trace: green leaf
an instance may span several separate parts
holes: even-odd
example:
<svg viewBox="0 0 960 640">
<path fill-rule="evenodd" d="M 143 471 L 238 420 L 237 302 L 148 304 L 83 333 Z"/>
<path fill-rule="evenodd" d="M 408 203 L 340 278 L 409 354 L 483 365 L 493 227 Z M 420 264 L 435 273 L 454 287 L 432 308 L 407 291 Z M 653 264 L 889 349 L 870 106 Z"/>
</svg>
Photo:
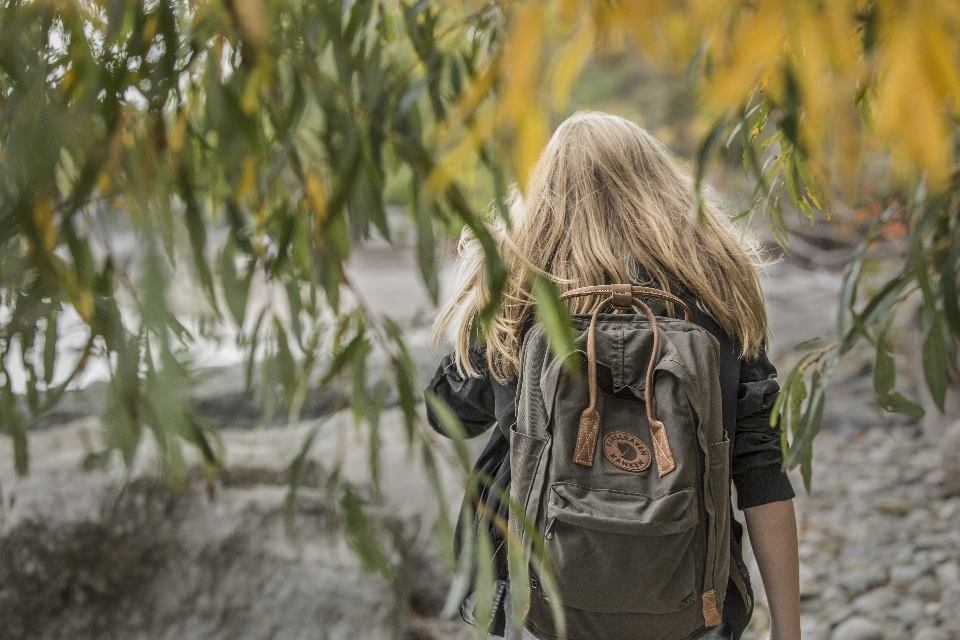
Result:
<svg viewBox="0 0 960 640">
<path fill-rule="evenodd" d="M 552 351 L 559 357 L 564 359 L 565 366 L 578 370 L 579 360 L 564 357 L 577 350 L 574 341 L 575 334 L 569 315 L 552 281 L 543 276 L 536 275 L 533 282 L 533 291 L 535 299 L 537 320 L 543 325 L 546 337 Z"/>
<path fill-rule="evenodd" d="M 44 382 L 49 387 L 52 383 L 55 365 L 57 340 L 58 339 L 57 328 L 59 313 L 59 304 L 55 310 L 51 311 L 47 317 L 46 327 L 44 339 Z"/>
<path fill-rule="evenodd" d="M 243 327 L 246 306 L 254 272 L 252 265 L 247 268 L 245 276 L 237 277 L 235 260 L 236 252 L 235 241 L 231 235 L 220 253 L 218 275 L 219 275 L 224 297 L 231 314 L 238 327 Z"/>
<path fill-rule="evenodd" d="M 947 385 L 948 373 L 947 352 L 942 323 L 939 315 L 935 309 L 924 308 L 927 323 L 922 349 L 922 360 L 925 379 L 932 396 L 939 410 L 943 413 Z"/>
<path fill-rule="evenodd" d="M 261 364 L 262 370 L 262 389 L 263 393 L 261 415 L 262 426 L 267 427 L 273 426 L 280 399 L 280 393 L 279 389 L 281 373 L 277 361 L 276 353 L 268 353 L 263 359 Z"/>
<path fill-rule="evenodd" d="M 195 198 L 192 182 L 185 170 L 181 170 L 179 178 L 180 192 L 184 202 L 184 219 L 187 229 L 194 257 L 194 265 L 204 292 L 212 308 L 217 309 L 212 276 L 206 256 L 206 227 L 200 207 Z"/>
<path fill-rule="evenodd" d="M 801 474 L 805 489 L 808 494 L 811 492 L 812 476 L 812 466 L 813 452 L 812 447 L 807 449 L 801 459 L 800 466 Z"/>
<path fill-rule="evenodd" d="M 904 273 L 887 282 L 871 299 L 860 314 L 853 314 L 853 321 L 860 334 L 866 334 L 867 330 L 894 307 L 906 287 L 911 283 L 911 279 Z"/>
<path fill-rule="evenodd" d="M 466 445 L 466 432 L 460 420 L 445 401 L 431 391 L 424 391 L 424 398 L 440 421 L 445 435 L 451 438 L 461 468 L 466 472 L 472 468 L 471 457 Z"/>
<path fill-rule="evenodd" d="M 344 528 L 348 543 L 355 552 L 367 570 L 376 572 L 387 578 L 391 577 L 393 569 L 375 536 L 370 522 L 363 509 L 363 503 L 359 495 L 350 486 L 344 486 L 340 504 L 345 516 Z"/>
<path fill-rule="evenodd" d="M 288 484 L 285 502 L 285 510 L 284 519 L 287 532 L 291 531 L 295 520 L 298 492 L 303 480 L 307 465 L 309 452 L 319 432 L 327 420 L 322 420 L 312 427 L 303 441 L 297 455 L 291 463 L 288 470 Z"/>
<path fill-rule="evenodd" d="M 432 444 L 425 439 L 421 443 L 420 452 L 425 472 L 438 506 L 438 516 L 436 520 L 437 534 L 441 557 L 448 567 L 454 567 L 456 560 L 454 556 L 454 529 L 451 525 L 451 520 L 447 506 L 447 484 L 441 476 Z M 459 606 L 460 601 L 455 599 L 454 608 Z"/>
<path fill-rule="evenodd" d="M 431 209 L 420 194 L 415 184 L 411 206 L 417 227 L 417 257 L 421 275 L 426 286 L 432 302 L 437 305 L 439 293 L 439 285 L 436 266 L 436 239 L 433 227 L 433 219 L 431 215 Z"/>
<path fill-rule="evenodd" d="M 789 469 L 801 464 L 812 448 L 812 442 L 821 427 L 825 400 L 825 377 L 821 375 L 820 370 L 815 370 L 812 376 L 809 389 L 809 401 L 803 413 L 799 428 L 794 433 L 794 439 L 783 465 Z"/>
<path fill-rule="evenodd" d="M 960 296 L 958 296 L 957 281 L 960 270 L 960 234 L 955 231 L 949 256 L 944 261 L 940 271 L 939 282 L 941 293 L 940 297 L 943 302 L 944 316 L 948 328 L 956 338 L 960 339 Z"/>
<path fill-rule="evenodd" d="M 365 356 L 369 348 L 369 343 L 363 334 L 359 334 L 352 339 L 345 347 L 336 353 L 327 370 L 319 383 L 321 387 L 327 384 L 342 371 L 345 365 Z"/>
<path fill-rule="evenodd" d="M 883 212 L 878 220 L 867 232 L 845 268 L 841 281 L 840 300 L 837 322 L 837 333 L 844 337 L 843 350 L 849 349 L 860 336 L 860 330 L 854 329 L 848 335 L 847 324 L 847 315 L 852 312 L 857 298 L 857 289 L 867 252 L 870 247 L 897 212 L 897 207 L 890 206 Z M 881 299 L 879 294 L 874 299 Z"/>
<path fill-rule="evenodd" d="M 884 331 L 878 338 L 876 348 L 876 358 L 873 381 L 875 391 L 880 399 L 885 399 L 894 388 L 896 375 L 894 358 L 890 355 L 890 346 L 886 339 Z"/>
<path fill-rule="evenodd" d="M 493 613 L 493 602 L 495 575 L 495 564 L 493 560 L 493 548 L 490 534 L 487 527 L 477 527 L 477 538 L 475 550 L 477 555 L 474 591 L 476 598 L 474 610 L 478 630 L 489 628 Z"/>
<path fill-rule="evenodd" d="M 790 421 L 792 428 L 792 434 L 795 439 L 798 436 L 802 425 L 802 406 L 807 397 L 807 388 L 802 374 L 798 374 L 793 379 L 789 389 L 789 409 Z"/>
<path fill-rule="evenodd" d="M 893 392 L 889 397 L 889 402 L 887 408 L 888 411 L 908 416 L 917 419 L 922 419 L 926 412 L 918 405 L 907 399 L 898 392 Z"/>
<path fill-rule="evenodd" d="M 474 525 L 475 517 L 472 504 L 466 503 L 461 511 L 460 529 L 464 532 L 460 547 L 464 550 L 456 560 L 457 564 L 452 582 L 447 594 L 447 598 L 440 616 L 442 618 L 449 618 L 457 613 L 464 598 L 468 595 L 470 588 L 473 583 L 476 564 L 476 554 L 471 551 L 477 547 L 477 529 Z"/>
<path fill-rule="evenodd" d="M 29 467 L 29 453 L 27 443 L 27 433 L 21 413 L 18 407 L 17 399 L 10 387 L 10 377 L 0 364 L 0 370 L 4 374 L 5 384 L 0 389 L 0 426 L 12 437 L 14 453 L 14 464 L 17 474 L 22 476 L 27 474 Z"/>
<path fill-rule="evenodd" d="M 384 327 L 390 339 L 394 343 L 395 351 L 391 359 L 394 371 L 396 389 L 400 406 L 404 416 L 404 421 L 408 442 L 413 442 L 417 420 L 416 403 L 417 369 L 403 340 L 402 330 L 396 323 L 388 318 L 384 318 Z"/>
</svg>

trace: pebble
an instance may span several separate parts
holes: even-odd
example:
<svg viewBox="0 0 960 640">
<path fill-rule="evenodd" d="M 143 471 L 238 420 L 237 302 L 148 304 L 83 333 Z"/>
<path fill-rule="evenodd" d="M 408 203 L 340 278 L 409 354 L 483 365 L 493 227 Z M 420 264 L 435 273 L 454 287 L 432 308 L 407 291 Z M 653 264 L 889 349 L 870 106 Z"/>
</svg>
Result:
<svg viewBox="0 0 960 640">
<path fill-rule="evenodd" d="M 960 566 L 955 562 L 944 562 L 935 568 L 936 577 L 941 587 L 944 588 L 960 584 Z"/>
<path fill-rule="evenodd" d="M 877 587 L 882 586 L 888 582 L 888 573 L 885 567 L 877 565 L 874 565 L 852 570 L 843 574 L 839 579 L 839 585 L 844 588 L 851 597 L 854 597 Z"/>
<path fill-rule="evenodd" d="M 913 637 L 913 640 L 951 640 L 950 634 L 942 629 L 934 627 L 924 627 L 916 632 Z"/>
<path fill-rule="evenodd" d="M 898 565 L 890 568 L 890 583 L 896 586 L 902 587 L 907 586 L 921 578 L 926 573 L 927 567 L 914 565 Z"/>
<path fill-rule="evenodd" d="M 912 504 L 906 499 L 892 497 L 894 498 L 882 498 L 877 500 L 874 504 L 874 509 L 884 514 L 902 517 L 907 515 L 911 510 Z"/>
<path fill-rule="evenodd" d="M 806 564 L 801 562 L 799 568 L 799 579 L 800 595 L 801 599 L 815 597 L 819 596 L 822 590 L 822 586 L 819 582 L 817 572 Z"/>
<path fill-rule="evenodd" d="M 864 594 L 853 600 L 852 605 L 855 611 L 866 614 L 870 614 L 883 612 L 894 606 L 899 600 L 898 594 L 888 587 L 880 587 Z"/>
<path fill-rule="evenodd" d="M 937 579 L 931 575 L 925 575 L 915 582 L 911 584 L 908 591 L 922 600 L 928 602 L 939 601 L 941 594 L 941 589 Z"/>
<path fill-rule="evenodd" d="M 902 624 L 909 627 L 922 620 L 924 616 L 924 603 L 917 599 L 910 598 L 901 601 L 891 612 L 892 616 Z"/>
<path fill-rule="evenodd" d="M 881 627 L 876 623 L 869 619 L 862 617 L 852 617 L 835 627 L 830 637 L 833 640 L 883 640 L 884 635 Z"/>
</svg>

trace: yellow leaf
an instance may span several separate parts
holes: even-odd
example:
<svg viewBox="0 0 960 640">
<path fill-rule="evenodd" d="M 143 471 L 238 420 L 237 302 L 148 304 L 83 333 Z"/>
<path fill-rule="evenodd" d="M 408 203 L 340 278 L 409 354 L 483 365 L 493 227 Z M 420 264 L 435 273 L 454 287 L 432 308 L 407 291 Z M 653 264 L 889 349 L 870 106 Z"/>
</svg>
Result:
<svg viewBox="0 0 960 640">
<path fill-rule="evenodd" d="M 89 325 L 93 322 L 93 318 L 95 310 L 93 296 L 89 290 L 77 288 L 72 295 L 72 301 L 78 313 L 84 321 Z"/>
<path fill-rule="evenodd" d="M 248 156 L 244 161 L 242 177 L 235 191 L 235 198 L 239 200 L 248 195 L 253 194 L 256 183 L 256 174 L 257 162 L 253 156 Z"/>
<path fill-rule="evenodd" d="M 112 182 L 108 173 L 104 172 L 101 172 L 98 177 L 97 182 L 98 188 L 101 194 L 108 194 L 112 187 Z"/>
<path fill-rule="evenodd" d="M 185 139 L 187 124 L 187 115 L 186 111 L 182 111 L 177 118 L 168 140 L 169 149 L 174 154 L 179 153 L 182 149 Z"/>
<path fill-rule="evenodd" d="M 46 195 L 42 195 L 36 201 L 32 210 L 32 218 L 40 240 L 44 249 L 48 252 L 52 250 L 56 242 L 56 236 L 57 234 L 53 204 L 52 200 Z"/>
<path fill-rule="evenodd" d="M 444 192 L 451 182 L 475 159 L 477 150 L 494 135 L 494 115 L 492 111 L 488 110 L 477 114 L 467 129 L 466 134 L 442 158 L 433 169 L 427 181 L 427 187 L 434 195 Z"/>
<path fill-rule="evenodd" d="M 782 55 L 786 32 L 786 19 L 782 12 L 782 5 L 768 2 L 761 5 L 753 14 L 748 16 L 738 25 L 729 51 L 723 60 L 718 60 L 714 75 L 706 89 L 705 96 L 708 105 L 720 110 L 739 106 L 748 97 L 762 77 L 778 65 Z"/>
<path fill-rule="evenodd" d="M 574 24 L 581 15 L 584 9 L 582 0 L 560 0 L 559 7 L 559 20 L 562 26 L 566 27 Z"/>
<path fill-rule="evenodd" d="M 488 96 L 492 87 L 493 83 L 500 71 L 497 59 L 471 81 L 458 100 L 456 106 L 456 110 L 462 117 L 466 117 L 473 112 L 484 98 Z"/>
<path fill-rule="evenodd" d="M 525 110 L 530 104 L 539 80 L 540 70 L 539 62 L 543 41 L 543 31 L 545 12 L 545 5 L 540 2 L 528 2 L 521 5 L 511 20 L 509 31 L 503 50 L 503 65 L 504 89 L 500 104 L 505 114 L 518 114 Z"/>
<path fill-rule="evenodd" d="M 534 109 L 527 109 L 517 124 L 517 141 L 512 150 L 512 157 L 514 172 L 521 191 L 525 190 L 530 173 L 548 139 L 548 129 L 546 119 L 541 111 Z"/>
<path fill-rule="evenodd" d="M 858 183 L 857 178 L 862 153 L 861 136 L 861 120 L 853 104 L 848 104 L 837 111 L 836 133 L 837 137 L 837 155 L 839 162 L 840 179 L 839 183 L 843 195 L 848 197 L 853 194 L 853 186 Z"/>
<path fill-rule="evenodd" d="M 269 30 L 263 0 L 235 0 L 236 16 L 240 29 L 247 40 L 259 46 L 266 44 L 269 38 Z"/>
<path fill-rule="evenodd" d="M 810 201 L 818 210 L 823 211 L 824 207 L 815 196 L 808 186 L 804 185 L 804 192 L 806 196 Z"/>
<path fill-rule="evenodd" d="M 573 84 L 580 75 L 592 49 L 594 38 L 593 27 L 585 20 L 556 59 L 553 67 L 551 89 L 551 95 L 554 106 L 561 110 L 565 109 L 569 98 L 570 90 Z"/>
<path fill-rule="evenodd" d="M 245 85 L 240 102 L 241 108 L 245 113 L 252 114 L 258 109 L 262 89 L 269 84 L 272 69 L 268 60 L 258 65 L 249 76 Z"/>
<path fill-rule="evenodd" d="M 935 21 L 933 16 L 925 15 L 920 16 L 919 23 L 922 34 L 920 40 L 923 50 L 925 66 L 930 77 L 933 87 L 941 98 L 953 100 L 956 106 L 960 99 L 960 76 L 957 69 L 956 41 L 946 31 L 943 24 Z"/>
<path fill-rule="evenodd" d="M 323 224 L 327 217 L 327 194 L 323 181 L 313 173 L 309 173 L 306 177 L 304 183 L 304 187 L 306 198 L 312 211 L 312 220 L 314 244 L 318 247 L 322 242 Z"/>
<path fill-rule="evenodd" d="M 894 153 L 900 167 L 906 174 L 923 173 L 934 190 L 942 187 L 949 174 L 949 152 L 950 128 L 946 121 L 945 105 L 924 66 L 922 56 L 921 31 L 914 16 L 901 16 L 896 26 L 890 30 L 884 53 L 884 63 L 881 68 L 874 109 L 874 121 L 877 133 L 883 137 Z"/>
</svg>

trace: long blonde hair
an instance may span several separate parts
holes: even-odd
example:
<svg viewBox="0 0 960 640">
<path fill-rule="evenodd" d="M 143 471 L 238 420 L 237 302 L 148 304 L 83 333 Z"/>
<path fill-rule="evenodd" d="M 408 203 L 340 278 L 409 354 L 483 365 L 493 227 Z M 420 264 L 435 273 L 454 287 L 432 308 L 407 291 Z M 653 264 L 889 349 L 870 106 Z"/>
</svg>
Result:
<svg viewBox="0 0 960 640">
<path fill-rule="evenodd" d="M 756 357 L 768 331 L 766 313 L 755 265 L 749 256 L 759 257 L 751 240 L 744 240 L 712 197 L 705 197 L 699 222 L 693 212 L 695 196 L 692 179 L 675 164 L 664 146 L 639 126 L 619 117 L 595 112 L 579 112 L 560 124 L 533 169 L 525 196 L 512 196 L 510 224 L 499 218 L 490 225 L 509 273 L 502 303 L 484 332 L 489 368 L 500 382 L 518 376 L 522 338 L 534 308 L 532 282 L 538 272 L 551 277 L 561 291 L 608 282 L 646 284 L 668 291 L 681 287 L 694 296 L 725 332 L 741 343 L 743 358 Z M 438 340 L 453 327 L 457 368 L 468 375 L 478 375 L 469 358 L 469 344 L 478 335 L 478 314 L 491 297 L 484 275 L 484 256 L 478 241 L 466 230 L 459 243 L 464 282 L 442 309 L 434 325 L 434 336 Z M 585 313 L 596 302 L 589 297 L 569 301 L 571 313 Z"/>
</svg>

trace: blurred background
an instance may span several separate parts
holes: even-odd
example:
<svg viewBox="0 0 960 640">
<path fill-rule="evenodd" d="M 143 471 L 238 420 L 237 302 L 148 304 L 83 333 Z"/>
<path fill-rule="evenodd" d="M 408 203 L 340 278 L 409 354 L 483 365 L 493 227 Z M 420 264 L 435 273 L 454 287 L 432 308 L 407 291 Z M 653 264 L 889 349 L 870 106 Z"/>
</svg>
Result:
<svg viewBox="0 0 960 640">
<path fill-rule="evenodd" d="M 3 153 L 6 153 L 2 206 L 10 230 L 2 239 L 4 431 L 0 433 L 0 638 L 467 640 L 475 630 L 443 612 L 455 573 L 449 535 L 462 495 L 464 464 L 451 444 L 423 429 L 420 392 L 450 344 L 433 346 L 429 331 L 438 306 L 456 289 L 456 235 L 502 203 L 510 174 L 483 156 L 455 166 L 458 195 L 432 209 L 424 193 L 443 161 L 426 169 L 402 159 L 378 177 L 348 172 L 312 182 L 309 162 L 228 148 L 207 132 L 193 131 L 192 115 L 162 132 L 133 130 L 123 153 L 162 165 L 178 153 L 166 138 L 187 135 L 217 151 L 209 171 L 220 172 L 208 185 L 196 171 L 198 221 L 190 213 L 190 179 L 155 168 L 157 182 L 175 185 L 175 201 L 122 163 L 90 183 L 97 184 L 82 217 L 61 221 L 63 209 L 34 202 L 46 183 L 23 181 L 9 160 L 21 151 L 15 99 L 26 76 L 14 75 L 11 33 L 18 3 L 4 3 Z M 949 329 L 939 353 L 931 346 L 931 312 L 950 321 L 943 301 L 928 302 L 924 288 L 897 289 L 897 313 L 885 314 L 864 340 L 843 341 L 843 358 L 832 366 L 814 452 L 790 473 L 798 493 L 803 635 L 811 640 L 960 640 L 960 404 L 956 393 L 956 359 Z M 597 48 L 570 81 L 568 94 L 548 125 L 580 109 L 602 110 L 637 121 L 674 152 L 765 247 L 761 276 L 772 332 L 769 352 L 783 379 L 812 353 L 815 372 L 836 348 L 839 317 L 880 296 L 916 255 L 940 245 L 911 244 L 912 214 L 928 206 L 946 213 L 943 234 L 957 238 L 955 201 L 911 201 L 894 155 L 867 153 L 842 195 L 820 206 L 815 179 L 772 176 L 781 191 L 759 192 L 767 173 L 749 168 L 745 149 L 729 128 L 718 135 L 715 115 L 705 108 L 697 74 L 669 69 L 630 48 Z M 257 43 L 259 2 L 189 6 L 222 18 L 243 38 Z M 749 556 L 757 600 L 748 640 L 764 640 L 770 633 L 762 582 Z M 339 133 L 364 122 L 310 127 L 298 134 L 296 145 L 324 137 L 328 164 Z M 51 177 L 83 182 L 83 163 L 59 147 L 53 151 Z M 250 64 L 247 84 L 271 49 L 233 45 L 237 77 Z M 755 136 L 777 135 L 790 112 L 775 124 L 756 114 L 729 123 L 748 123 Z M 261 106 L 211 116 L 213 88 L 199 109 L 214 119 L 244 121 Z M 134 203 L 129 194 L 154 189 L 168 200 L 165 210 Z M 271 190 L 296 194 L 296 208 L 269 214 Z M 123 107 L 151 112 L 152 86 L 139 79 L 143 105 L 128 94 Z M 31 135 L 50 127 L 77 132 L 85 119 L 44 120 Z M 360 3 L 335 4 L 346 30 Z M 148 3 L 144 25 L 130 8 L 125 29 L 151 28 Z M 432 89 L 401 93 L 411 103 L 429 102 Z M 378 202 L 349 194 L 337 202 L 337 188 L 346 183 Z M 764 146 L 774 158 L 787 153 L 790 140 Z M 498 152 L 509 156 L 525 144 L 521 133 Z M 178 112 L 159 106 L 157 122 L 177 122 Z M 805 435 L 793 422 L 784 442 L 791 447 Z M 456 144 L 427 149 L 434 157 L 451 157 Z M 62 42 L 54 50 L 69 48 L 69 16 L 63 19 Z M 422 26 L 432 19 L 423 7 L 408 23 Z M 56 186 L 54 201 L 69 202 L 70 188 Z M 298 272 L 303 236 L 309 275 Z M 956 260 L 942 268 L 956 286 Z M 476 121 L 448 125 L 473 132 Z M 467 446 L 477 456 L 484 435 Z"/>
</svg>

